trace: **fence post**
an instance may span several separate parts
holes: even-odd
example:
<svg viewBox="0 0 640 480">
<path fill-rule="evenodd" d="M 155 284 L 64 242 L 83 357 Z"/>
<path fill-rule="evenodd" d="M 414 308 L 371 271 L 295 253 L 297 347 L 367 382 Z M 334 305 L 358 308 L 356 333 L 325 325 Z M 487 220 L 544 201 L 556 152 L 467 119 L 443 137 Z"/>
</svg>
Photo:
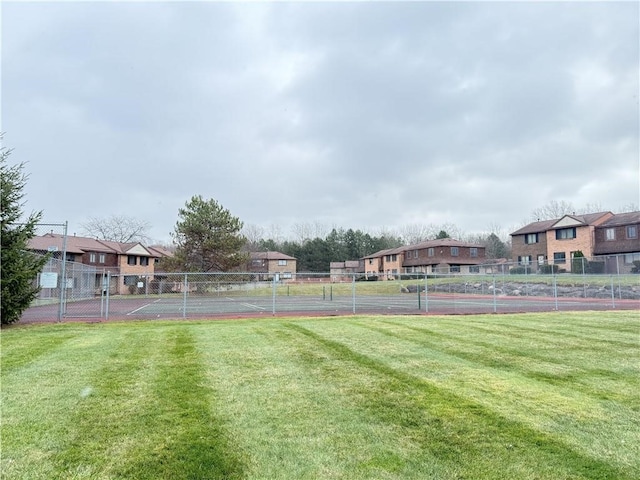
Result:
<svg viewBox="0 0 640 480">
<path fill-rule="evenodd" d="M 610 278 L 611 284 L 611 290 L 612 308 L 616 309 L 615 308 L 615 295 L 614 288 L 613 277 L 611 274 Z"/>
<path fill-rule="evenodd" d="M 586 280 L 585 273 L 585 263 L 586 257 L 581 257 L 582 268 L 583 286 L 583 297 L 586 298 L 587 294 Z"/>
<path fill-rule="evenodd" d="M 276 310 L 276 275 L 273 275 L 272 280 L 272 315 L 275 316 Z"/>
<path fill-rule="evenodd" d="M 620 270 L 620 260 L 624 258 L 622 255 L 617 255 L 616 258 L 617 275 L 619 299 L 622 299 L 621 285 Z"/>
<path fill-rule="evenodd" d="M 110 293 L 111 277 L 111 273 L 107 271 L 107 286 L 106 291 L 105 312 L 105 320 L 108 320 L 109 316 L 109 305 Z"/>
<path fill-rule="evenodd" d="M 58 315 L 58 322 L 61 322 L 63 317 L 64 313 L 66 313 L 66 259 L 67 237 L 67 228 L 69 222 L 65 221 L 63 231 L 63 238 L 62 259 L 61 272 L 60 289 L 60 293 Z"/>
<path fill-rule="evenodd" d="M 352 296 L 353 314 L 357 313 L 356 312 L 356 289 L 355 274 L 353 274 L 352 277 Z"/>
<path fill-rule="evenodd" d="M 494 313 L 497 313 L 497 302 L 496 289 L 496 285 L 495 274 L 493 274 L 493 301 Z M 525 268 L 525 273 L 526 271 L 526 266 Z"/>
<path fill-rule="evenodd" d="M 186 318 L 187 314 L 187 296 L 189 288 L 188 281 L 188 274 L 186 273 L 184 274 L 183 289 L 183 318 Z"/>
<path fill-rule="evenodd" d="M 555 311 L 558 311 L 558 300 L 557 281 L 556 270 L 552 268 L 553 288 L 554 293 Z"/>
<path fill-rule="evenodd" d="M 425 313 L 427 313 L 429 312 L 428 303 L 428 275 L 426 271 L 425 272 Z"/>
</svg>

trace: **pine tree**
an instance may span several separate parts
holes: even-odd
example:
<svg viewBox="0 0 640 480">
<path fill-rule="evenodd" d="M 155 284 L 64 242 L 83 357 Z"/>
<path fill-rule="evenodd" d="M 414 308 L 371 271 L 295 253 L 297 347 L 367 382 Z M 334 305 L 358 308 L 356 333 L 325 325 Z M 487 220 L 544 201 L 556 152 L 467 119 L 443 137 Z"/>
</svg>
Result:
<svg viewBox="0 0 640 480">
<path fill-rule="evenodd" d="M 48 258 L 33 254 L 27 250 L 29 240 L 35 235 L 35 229 L 42 216 L 42 212 L 31 213 L 24 222 L 19 223 L 23 215 L 24 195 L 23 190 L 27 180 L 27 175 L 23 172 L 25 164 L 9 165 L 7 161 L 11 151 L 4 147 L 0 147 L 0 154 L 1 212 L 0 210 L 1 228 L 0 270 L 1 318 L 2 324 L 10 324 L 18 321 L 24 311 L 36 297 L 40 288 L 34 282 Z"/>
<path fill-rule="evenodd" d="M 179 212 L 179 218 L 173 235 L 176 249 L 172 267 L 179 270 L 204 272 L 219 271 L 223 272 L 232 270 L 245 264 L 248 256 L 241 251 L 246 241 L 240 232 L 243 224 L 238 218 L 233 216 L 217 202 L 213 199 L 205 200 L 200 195 L 192 197 Z"/>
</svg>

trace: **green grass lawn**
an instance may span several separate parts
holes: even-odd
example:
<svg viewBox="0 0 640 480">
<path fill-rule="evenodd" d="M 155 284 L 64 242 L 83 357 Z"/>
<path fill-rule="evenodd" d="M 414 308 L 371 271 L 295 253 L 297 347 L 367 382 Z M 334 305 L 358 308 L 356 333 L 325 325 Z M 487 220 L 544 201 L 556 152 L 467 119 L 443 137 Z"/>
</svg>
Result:
<svg viewBox="0 0 640 480">
<path fill-rule="evenodd" d="M 2 330 L 1 343 L 1 479 L 468 479 L 571 479 L 640 479 L 640 323 L 638 312 L 577 313 L 474 316 L 362 316 L 323 318 L 109 323 L 18 326 Z"/>
</svg>

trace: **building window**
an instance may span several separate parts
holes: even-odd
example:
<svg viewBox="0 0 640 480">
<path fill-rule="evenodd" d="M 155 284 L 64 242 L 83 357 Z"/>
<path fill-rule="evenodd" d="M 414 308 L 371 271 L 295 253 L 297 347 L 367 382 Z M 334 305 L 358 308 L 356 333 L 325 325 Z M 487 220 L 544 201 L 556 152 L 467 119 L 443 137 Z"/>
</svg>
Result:
<svg viewBox="0 0 640 480">
<path fill-rule="evenodd" d="M 96 261 L 96 254 L 94 253 L 90 253 L 89 258 L 89 262 L 91 263 L 95 263 Z"/>
<path fill-rule="evenodd" d="M 414 250 L 414 258 L 418 258 L 418 250 Z"/>
<path fill-rule="evenodd" d="M 478 255 L 478 249 L 475 247 L 471 247 L 470 250 L 470 256 L 473 257 L 477 257 Z"/>
<path fill-rule="evenodd" d="M 560 229 L 556 230 L 556 240 L 572 239 L 576 238 L 576 228 L 566 228 L 564 229 Z"/>
<path fill-rule="evenodd" d="M 148 266 L 149 264 L 149 258 L 147 257 L 140 257 L 140 265 L 143 266 Z"/>
<path fill-rule="evenodd" d="M 539 265 L 543 265 L 545 262 L 545 256 L 543 255 L 538 255 L 537 260 Z"/>
<path fill-rule="evenodd" d="M 554 255 L 554 264 L 562 264 L 566 263 L 566 253 L 564 252 L 555 252 Z"/>
<path fill-rule="evenodd" d="M 395 261 L 393 262 L 397 261 L 397 256 L 398 255 L 395 254 L 391 255 L 391 261 Z"/>
<path fill-rule="evenodd" d="M 282 274 L 282 278 L 287 279 L 291 279 L 292 277 L 292 273 L 290 272 L 283 272 Z"/>
<path fill-rule="evenodd" d="M 531 256 L 518 256 L 518 263 L 521 265 L 529 265 L 531 262 Z"/>
<path fill-rule="evenodd" d="M 279 260 L 278 261 L 278 266 L 286 266 L 287 264 L 287 260 L 285 259 L 281 259 Z"/>
<path fill-rule="evenodd" d="M 137 257 L 134 255 L 128 255 L 127 258 L 127 264 L 130 265 L 136 265 L 137 263 Z"/>
<path fill-rule="evenodd" d="M 70 262 L 74 262 L 75 260 L 75 254 L 70 253 L 66 253 L 66 261 Z"/>
<path fill-rule="evenodd" d="M 458 247 L 451 247 L 451 256 L 458 256 L 459 254 Z"/>
<path fill-rule="evenodd" d="M 624 255 L 624 263 L 627 264 L 631 264 L 635 261 L 640 261 L 640 253 L 630 253 Z"/>
<path fill-rule="evenodd" d="M 106 255 L 102 253 L 98 256 L 99 263 L 104 264 L 106 261 Z"/>
<path fill-rule="evenodd" d="M 137 285 L 138 279 L 139 278 L 135 275 L 125 275 L 124 278 L 124 285 L 130 286 L 131 285 Z"/>
<path fill-rule="evenodd" d="M 528 244 L 534 244 L 538 243 L 538 233 L 534 233 L 530 234 L 527 234 L 525 237 L 525 243 Z"/>
<path fill-rule="evenodd" d="M 605 237 L 607 241 L 610 241 L 615 240 L 615 228 L 607 228 L 605 231 Z"/>
<path fill-rule="evenodd" d="M 478 266 L 470 266 L 469 268 L 469 272 L 472 273 L 480 273 L 480 267 Z"/>
<path fill-rule="evenodd" d="M 432 247 L 430 248 L 428 248 L 428 255 L 429 257 L 433 257 L 434 255 L 434 248 Z"/>
<path fill-rule="evenodd" d="M 628 239 L 632 239 L 637 238 L 638 234 L 637 233 L 637 226 L 635 225 L 630 225 L 626 227 L 626 234 Z"/>
<path fill-rule="evenodd" d="M 460 273 L 460 265 L 451 265 L 450 268 L 450 272 L 453 273 Z M 453 248 L 455 248 L 454 246 Z"/>
<path fill-rule="evenodd" d="M 369 264 L 372 265 L 373 263 L 373 259 L 369 259 Z"/>
</svg>

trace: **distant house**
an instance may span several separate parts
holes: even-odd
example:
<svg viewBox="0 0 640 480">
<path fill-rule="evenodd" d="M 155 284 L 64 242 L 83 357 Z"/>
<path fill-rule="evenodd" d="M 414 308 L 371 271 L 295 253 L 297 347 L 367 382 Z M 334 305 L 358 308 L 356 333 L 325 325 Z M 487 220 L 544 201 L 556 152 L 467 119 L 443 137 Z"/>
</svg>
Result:
<svg viewBox="0 0 640 480">
<path fill-rule="evenodd" d="M 435 274 L 452 273 L 479 273 L 481 264 L 485 262 L 486 258 L 484 246 L 477 244 L 465 242 L 448 238 L 427 241 L 405 247 L 403 265 L 404 273 L 431 273 Z"/>
<path fill-rule="evenodd" d="M 364 260 L 362 259 L 360 260 L 355 260 L 339 262 L 330 262 L 330 274 L 333 281 L 339 281 L 343 280 L 343 277 L 351 276 L 355 274 L 364 273 Z"/>
<path fill-rule="evenodd" d="M 575 253 L 579 251 L 586 257 L 592 257 L 594 253 L 595 239 L 595 229 L 615 215 L 611 212 L 600 212 L 583 215 L 566 215 L 561 218 L 536 222 L 531 223 L 512 233 L 512 252 L 513 260 L 524 266 L 532 265 L 537 266 L 548 264 L 556 265 L 567 271 L 571 271 L 571 261 Z"/>
<path fill-rule="evenodd" d="M 401 273 L 404 247 L 395 248 L 382 250 L 370 255 L 363 257 L 364 265 L 364 273 L 367 278 L 376 277 L 381 280 L 394 279 Z"/>
<path fill-rule="evenodd" d="M 79 263 L 95 268 L 95 289 L 97 294 L 103 287 L 103 277 L 107 274 L 111 275 L 110 293 L 114 294 L 123 293 L 128 293 L 131 287 L 137 288 L 141 282 L 143 286 L 154 278 L 156 260 L 165 255 L 159 251 L 144 246 L 140 243 L 124 243 L 100 240 L 85 237 L 71 236 L 66 236 L 66 244 L 63 235 L 52 233 L 34 237 L 29 241 L 29 250 L 40 253 L 53 253 L 53 257 L 61 260 L 63 251 L 66 246 L 66 261 Z"/>
<path fill-rule="evenodd" d="M 295 279 L 295 274 L 297 270 L 297 259 L 291 256 L 275 251 L 268 251 L 266 252 L 250 252 L 249 263 L 247 267 L 248 272 L 260 274 L 260 279 L 269 280 L 275 276 L 281 280 Z"/>
<path fill-rule="evenodd" d="M 596 257 L 605 257 L 601 259 L 605 264 L 604 271 L 608 273 L 625 273 L 630 271 L 634 261 L 640 261 L 640 211 L 616 214 L 594 228 L 594 245 L 593 252 Z"/>
<path fill-rule="evenodd" d="M 485 246 L 464 242 L 449 238 L 426 241 L 416 244 L 380 251 L 363 258 L 366 277 L 375 276 L 381 279 L 395 279 L 401 274 L 421 273 L 438 274 L 461 273 L 480 273 L 480 265 L 485 262 Z"/>
</svg>

